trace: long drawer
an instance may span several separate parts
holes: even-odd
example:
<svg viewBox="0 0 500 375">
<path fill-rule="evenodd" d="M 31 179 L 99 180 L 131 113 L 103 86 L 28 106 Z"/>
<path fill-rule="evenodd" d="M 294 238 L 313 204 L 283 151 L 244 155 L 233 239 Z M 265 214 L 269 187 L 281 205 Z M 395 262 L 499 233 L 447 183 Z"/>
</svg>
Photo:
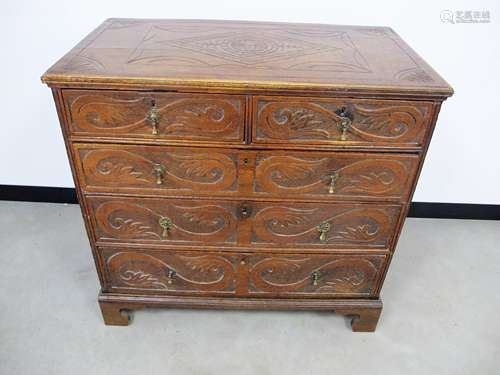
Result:
<svg viewBox="0 0 500 375">
<path fill-rule="evenodd" d="M 268 247 L 333 249 L 344 248 L 385 249 L 390 247 L 401 211 L 401 205 L 391 205 L 351 203 L 302 203 L 223 200 L 219 199 L 205 200 L 201 199 L 147 198 L 88 196 L 86 198 L 92 211 L 92 219 L 96 240 L 101 243 L 110 243 L 115 242 L 132 244 L 183 245 L 231 246 L 235 245 Z"/>
<path fill-rule="evenodd" d="M 387 257 L 386 254 L 338 254 L 324 255 L 314 254 L 302 255 L 264 254 L 233 252 L 223 253 L 218 252 L 196 251 L 184 252 L 105 247 L 98 249 L 106 270 L 109 291 L 128 293 L 172 294 L 268 297 L 289 297 L 293 296 L 326 298 L 369 297 L 374 295 L 380 282 Z"/>
<path fill-rule="evenodd" d="M 253 100 L 253 111 L 252 138 L 254 143 L 261 144 L 280 144 L 325 145 L 350 147 L 355 146 L 362 147 L 417 148 L 422 147 L 426 131 L 430 123 L 432 102 L 418 102 L 386 100 L 335 98 L 299 98 L 255 96 Z"/>
<path fill-rule="evenodd" d="M 401 154 L 320 152 L 247 151 L 218 148 L 191 148 L 185 147 L 85 144 L 73 144 L 78 173 L 83 189 L 88 192 L 114 192 L 130 194 L 173 195 L 191 195 L 269 197 L 312 200 L 403 200 L 408 197 L 418 162 L 418 156 Z"/>
<path fill-rule="evenodd" d="M 245 102 L 244 96 L 232 95 L 218 95 L 128 91 L 94 90 L 63 90 L 63 94 L 69 119 L 69 130 L 72 135 L 88 136 L 99 138 L 142 139 L 147 140 L 199 141 L 242 143 L 244 139 L 244 124 Z"/>
</svg>

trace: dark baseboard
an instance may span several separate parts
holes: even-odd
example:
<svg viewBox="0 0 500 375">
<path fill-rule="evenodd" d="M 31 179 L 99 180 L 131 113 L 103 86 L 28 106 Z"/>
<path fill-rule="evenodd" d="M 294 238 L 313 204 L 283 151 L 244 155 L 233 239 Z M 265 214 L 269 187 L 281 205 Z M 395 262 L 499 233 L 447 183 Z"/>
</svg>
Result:
<svg viewBox="0 0 500 375">
<path fill-rule="evenodd" d="M 408 217 L 427 218 L 464 219 L 491 220 L 500 220 L 500 205 L 470 204 L 454 203 L 412 202 Z M 41 202 L 77 204 L 77 199 L 75 189 L 71 188 L 48 187 L 5 185 L 0 185 L 0 200 Z"/>
<path fill-rule="evenodd" d="M 67 203 L 74 204 L 78 203 L 76 193 L 74 188 L 49 187 L 31 186 L 3 185 L 0 185 L 0 200 L 17 201 L 43 202 L 56 203 Z"/>
<path fill-rule="evenodd" d="M 500 205 L 475 204 L 453 203 L 414 202 L 412 202 L 409 212 L 408 217 L 425 218 L 458 219 L 492 220 L 500 220 Z"/>
</svg>

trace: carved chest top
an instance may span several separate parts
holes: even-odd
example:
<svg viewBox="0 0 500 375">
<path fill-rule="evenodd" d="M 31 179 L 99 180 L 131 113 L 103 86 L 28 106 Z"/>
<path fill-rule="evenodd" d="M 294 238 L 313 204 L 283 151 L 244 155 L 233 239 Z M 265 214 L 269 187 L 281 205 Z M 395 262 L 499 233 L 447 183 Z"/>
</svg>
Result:
<svg viewBox="0 0 500 375">
<path fill-rule="evenodd" d="M 454 91 L 389 28 L 246 22 L 108 19 L 41 77 L 52 89 L 101 286 L 99 300 L 105 323 L 125 325 L 129 322 L 120 312 L 150 306 L 231 308 L 320 309 L 355 316 L 351 326 L 356 331 L 374 331 L 381 309 L 380 294 L 442 103 Z"/>
<path fill-rule="evenodd" d="M 134 85 L 156 85 L 210 87 L 241 89 L 305 90 L 311 92 L 339 90 L 343 91 L 379 93 L 408 93 L 446 97 L 452 94 L 452 88 L 410 48 L 392 29 L 384 27 L 370 27 L 226 21 L 108 19 L 53 66 L 43 77 L 43 81 L 55 84 L 69 84 L 82 81 L 88 84 L 106 84 L 119 82 Z"/>
</svg>

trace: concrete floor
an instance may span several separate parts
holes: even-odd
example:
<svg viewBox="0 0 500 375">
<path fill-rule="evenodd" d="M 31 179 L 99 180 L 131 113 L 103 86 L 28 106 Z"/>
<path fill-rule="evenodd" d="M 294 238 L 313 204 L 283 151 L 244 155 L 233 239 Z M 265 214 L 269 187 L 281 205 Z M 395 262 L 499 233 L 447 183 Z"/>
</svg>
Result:
<svg viewBox="0 0 500 375">
<path fill-rule="evenodd" d="M 385 307 L 376 333 L 351 333 L 344 318 L 329 313 L 162 310 L 150 309 L 136 312 L 133 324 L 128 327 L 107 327 L 103 325 L 96 301 L 98 283 L 78 206 L 70 205 L 0 202 L 0 248 L 2 263 L 0 275 L 0 374 L 174 374 L 178 375 L 231 374 L 405 374 L 500 374 L 500 222 L 489 221 L 408 219 L 382 293 Z"/>
</svg>

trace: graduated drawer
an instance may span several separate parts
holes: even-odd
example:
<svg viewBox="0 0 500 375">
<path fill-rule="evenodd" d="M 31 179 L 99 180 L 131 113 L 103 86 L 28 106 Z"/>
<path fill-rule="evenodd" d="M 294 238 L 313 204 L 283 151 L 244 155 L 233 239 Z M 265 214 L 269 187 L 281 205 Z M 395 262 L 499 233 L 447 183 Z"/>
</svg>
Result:
<svg viewBox="0 0 500 375">
<path fill-rule="evenodd" d="M 282 144 L 327 145 L 346 147 L 354 146 L 361 147 L 388 147 L 411 148 L 421 147 L 430 121 L 432 103 L 388 100 L 334 98 L 303 98 L 255 96 L 253 100 L 253 142 L 259 144 Z"/>
<path fill-rule="evenodd" d="M 68 114 L 70 131 L 72 135 L 96 137 L 123 138 L 187 141 L 231 142 L 240 143 L 244 140 L 244 120 L 245 107 L 244 96 L 148 92 L 122 91 L 63 90 L 63 96 Z"/>
<path fill-rule="evenodd" d="M 359 199 L 363 200 L 382 199 L 405 200 L 409 195 L 418 163 L 418 155 L 394 155 L 378 153 L 318 152 L 296 152 L 273 151 L 256 153 L 255 167 L 254 192 L 259 196 L 277 196 L 282 198 L 321 199 Z"/>
<path fill-rule="evenodd" d="M 97 241 L 102 243 L 113 242 L 166 245 L 186 245 L 229 246 L 234 245 L 270 247 L 330 249 L 352 247 L 368 249 L 389 248 L 401 210 L 401 206 L 393 205 L 344 203 L 305 203 L 240 201 L 216 199 L 208 200 L 199 199 L 104 197 L 91 196 L 86 198 L 93 213 L 94 232 Z"/>
<path fill-rule="evenodd" d="M 209 149 L 188 147 L 113 145 L 93 144 L 73 144 L 76 165 L 83 190 L 89 192 L 109 192 L 184 195 L 194 194 L 211 195 L 216 194 L 229 195 L 238 193 L 240 176 L 238 171 L 240 159 L 239 151 L 214 148 Z"/>
<path fill-rule="evenodd" d="M 105 247 L 99 250 L 105 266 L 110 291 L 130 293 L 143 292 L 155 294 L 226 295 L 262 297 L 291 297 L 295 296 L 310 297 L 369 297 L 374 296 L 381 279 L 387 258 L 386 254 L 312 255 L 255 254 L 257 253 L 192 251 L 184 252 Z"/>
<path fill-rule="evenodd" d="M 405 200 L 409 194 L 419 158 L 414 155 L 392 155 L 377 153 L 310 152 L 258 151 L 242 151 L 219 148 L 207 148 L 86 144 L 73 144 L 76 165 L 82 188 L 87 192 L 110 192 L 161 195 L 237 195 L 299 199 L 318 199 Z"/>
</svg>

